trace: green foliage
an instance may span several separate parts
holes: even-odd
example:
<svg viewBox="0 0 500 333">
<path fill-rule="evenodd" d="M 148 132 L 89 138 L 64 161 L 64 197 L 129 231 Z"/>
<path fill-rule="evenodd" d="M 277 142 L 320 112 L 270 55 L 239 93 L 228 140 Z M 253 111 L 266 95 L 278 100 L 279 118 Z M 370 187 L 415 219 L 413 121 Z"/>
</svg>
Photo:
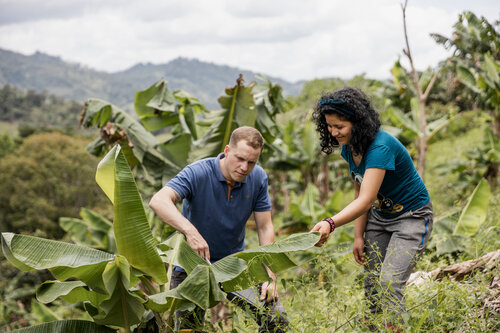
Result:
<svg viewBox="0 0 500 333">
<path fill-rule="evenodd" d="M 2 250 L 7 259 L 18 268 L 24 271 L 47 269 L 60 281 L 47 281 L 37 289 L 37 299 L 47 304 L 59 297 L 70 303 L 84 302 L 86 310 L 95 323 L 123 327 L 128 332 L 132 326 L 141 323 L 148 310 L 173 313 L 180 305 L 193 303 L 206 309 L 225 299 L 225 294 L 219 287 L 222 282 L 226 291 L 240 290 L 269 279 L 264 264 L 275 272 L 280 272 L 295 265 L 284 252 L 304 250 L 313 246 L 319 239 L 319 233 L 297 234 L 280 241 L 229 256 L 212 265 L 206 262 L 189 246 L 182 235 L 176 234 L 163 243 L 160 251 L 150 229 L 141 199 L 132 174 L 120 146 L 116 145 L 99 164 L 95 179 L 115 206 L 115 217 L 112 227 L 115 235 L 117 248 L 120 253 L 115 255 L 99 250 L 63 242 L 10 233 L 1 233 Z M 157 291 L 149 279 L 157 283 L 162 291 L 167 281 L 167 272 L 164 262 L 185 268 L 189 277 L 176 288 L 165 292 Z M 150 291 L 151 297 L 134 287 L 140 279 Z M 45 308 L 39 307 L 45 317 L 48 313 Z M 96 224 L 107 224 L 101 219 Z"/>
<path fill-rule="evenodd" d="M 71 130 L 75 129 L 76 125 L 81 109 L 81 105 L 77 102 L 65 100 L 59 97 L 45 93 L 38 93 L 33 90 L 29 90 L 24 92 L 6 83 L 0 90 L 0 120 L 12 123 L 21 123 L 33 130 L 35 127 L 44 128 L 61 128 Z"/>
<path fill-rule="evenodd" d="M 112 253 L 117 253 L 115 238 L 111 222 L 103 216 L 91 210 L 85 208 L 81 208 L 80 213 L 81 219 L 66 217 L 62 217 L 59 219 L 59 223 L 62 229 L 68 233 L 74 243 L 99 249 Z"/>
<path fill-rule="evenodd" d="M 313 327 L 315 332 L 323 333 L 332 332 L 354 332 L 383 331 L 386 323 L 394 321 L 388 313 L 373 317 L 369 315 L 368 307 L 364 299 L 363 280 L 363 267 L 355 263 L 350 252 L 346 256 L 332 255 L 330 251 L 323 250 L 318 253 L 313 260 L 289 271 L 287 279 L 282 280 L 283 288 L 288 290 L 281 299 L 288 311 L 290 323 L 290 332 L 310 332 Z M 483 332 L 496 332 L 498 328 L 498 315 L 485 309 L 482 300 L 490 294 L 488 287 L 494 276 L 499 274 L 498 267 L 489 273 L 479 273 L 459 282 L 446 279 L 439 281 L 430 280 L 420 285 L 408 286 L 405 291 L 408 312 L 404 314 L 399 327 L 406 332 L 431 332 L 454 331 Z M 431 263 L 431 256 L 424 256 L 416 269 L 429 271 L 443 262 Z"/>
<path fill-rule="evenodd" d="M 428 248 L 435 250 L 437 256 L 448 253 L 460 252 L 464 250 L 464 244 L 467 238 L 474 236 L 478 231 L 486 219 L 490 195 L 490 187 L 485 179 L 481 179 L 475 189 L 470 196 L 465 206 L 461 212 L 455 212 L 434 221 L 434 227 L 433 236 L 428 244 Z"/>
<path fill-rule="evenodd" d="M 57 133 L 47 133 L 28 137 L 18 149 L 15 154 L 8 155 L 0 160 L 0 167 L 2 171 L 0 178 L 0 231 L 31 232 L 40 229 L 58 239 L 62 236 L 62 231 L 58 225 L 59 216 L 77 217 L 81 206 L 104 208 L 102 193 L 92 180 L 92 176 L 97 163 L 96 159 L 88 156 L 83 150 L 86 140 L 73 138 Z"/>
<path fill-rule="evenodd" d="M 438 34 L 432 35 L 436 42 L 453 51 L 453 56 L 449 58 L 448 65 L 451 71 L 455 72 L 459 82 L 465 87 L 464 94 L 465 98 L 472 100 L 474 104 L 486 110 L 490 111 L 493 117 L 493 124 L 495 135 L 499 138 L 500 118 L 500 35 L 498 28 L 499 22 L 491 24 L 483 17 L 479 18 L 471 12 L 467 11 L 460 15 L 454 26 L 453 37 L 448 38 Z M 498 176 L 494 176 L 491 183 L 495 183 Z M 495 172 L 498 173 L 498 166 Z"/>
<path fill-rule="evenodd" d="M 4 134 L 0 136 L 0 159 L 6 155 L 14 151 L 15 147 L 15 143 L 14 142 L 8 134 Z"/>
<path fill-rule="evenodd" d="M 493 133 L 490 128 L 486 128 L 483 133 L 483 141 L 479 144 L 475 146 L 470 150 L 463 152 L 466 159 L 461 161 L 453 160 L 448 163 L 452 173 L 458 174 L 458 178 L 459 182 L 456 184 L 456 188 L 465 190 L 477 183 L 480 179 L 485 178 L 494 186 L 496 185 L 498 174 L 498 170 L 500 163 L 500 145 L 499 140 Z"/>
</svg>

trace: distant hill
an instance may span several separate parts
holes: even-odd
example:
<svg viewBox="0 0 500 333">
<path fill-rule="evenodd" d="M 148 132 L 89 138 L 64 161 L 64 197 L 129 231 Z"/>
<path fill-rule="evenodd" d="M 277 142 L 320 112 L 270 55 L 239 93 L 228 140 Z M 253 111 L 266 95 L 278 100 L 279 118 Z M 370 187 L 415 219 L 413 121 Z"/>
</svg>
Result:
<svg viewBox="0 0 500 333">
<path fill-rule="evenodd" d="M 170 89 L 182 89 L 196 97 L 209 108 L 218 108 L 217 98 L 224 93 L 225 87 L 234 85 L 240 72 L 247 83 L 255 80 L 256 73 L 232 67 L 203 62 L 195 59 L 178 58 L 164 64 L 155 65 L 149 63 L 136 65 L 124 71 L 112 73 L 97 71 L 81 65 L 67 62 L 60 58 L 38 52 L 29 56 L 0 48 L 0 85 L 10 84 L 25 90 L 31 89 L 39 92 L 44 91 L 65 98 L 82 102 L 89 98 L 99 98 L 110 102 L 122 108 L 131 109 L 135 92 L 145 89 L 161 78 L 166 80 Z M 272 82 L 279 83 L 285 91 L 285 95 L 297 95 L 302 87 L 304 82 L 291 83 L 284 80 L 272 77 L 268 77 Z"/>
</svg>

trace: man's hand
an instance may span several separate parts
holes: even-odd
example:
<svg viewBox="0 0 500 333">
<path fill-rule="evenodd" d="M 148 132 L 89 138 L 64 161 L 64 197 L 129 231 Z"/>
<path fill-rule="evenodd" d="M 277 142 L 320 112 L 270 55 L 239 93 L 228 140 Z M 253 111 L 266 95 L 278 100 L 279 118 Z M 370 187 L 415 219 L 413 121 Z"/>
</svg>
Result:
<svg viewBox="0 0 500 333">
<path fill-rule="evenodd" d="M 209 247 L 206 241 L 205 240 L 197 230 L 193 230 L 192 232 L 188 233 L 186 233 L 186 240 L 187 242 L 201 257 L 205 259 L 210 260 L 210 256 Z"/>
<path fill-rule="evenodd" d="M 353 245 L 353 253 L 355 260 L 358 264 L 362 265 L 365 263 L 364 254 L 364 239 L 362 238 L 355 238 Z"/>
<path fill-rule="evenodd" d="M 265 299 L 266 303 L 268 303 L 278 299 L 278 292 L 275 278 L 272 279 L 274 280 L 270 283 L 266 281 L 262 285 L 261 290 L 260 301 L 264 301 Z"/>
<path fill-rule="evenodd" d="M 330 224 L 326 221 L 319 221 L 313 228 L 310 232 L 319 232 L 321 236 L 320 240 L 315 244 L 315 246 L 320 247 L 328 240 L 330 233 L 331 228 Z"/>
</svg>

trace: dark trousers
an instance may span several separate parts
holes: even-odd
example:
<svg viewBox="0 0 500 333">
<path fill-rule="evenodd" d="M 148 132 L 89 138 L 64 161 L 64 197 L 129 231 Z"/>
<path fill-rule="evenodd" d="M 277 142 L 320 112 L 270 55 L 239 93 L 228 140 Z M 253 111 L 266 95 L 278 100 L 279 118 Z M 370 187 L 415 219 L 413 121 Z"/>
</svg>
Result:
<svg viewBox="0 0 500 333">
<path fill-rule="evenodd" d="M 253 288 L 246 289 L 241 291 L 227 293 L 227 298 L 246 312 L 251 314 L 252 318 L 256 321 L 259 326 L 259 333 L 271 332 L 274 333 L 284 333 L 288 325 L 288 321 L 285 317 L 285 309 L 279 299 L 272 302 L 267 303 L 259 300 L 260 294 L 260 285 Z M 205 311 L 197 306 L 194 311 L 190 312 L 186 311 L 176 311 L 176 330 L 183 328 L 202 328 L 204 324 Z M 176 288 L 188 276 L 185 272 L 173 270 L 171 278 L 170 287 L 172 289 Z"/>
</svg>

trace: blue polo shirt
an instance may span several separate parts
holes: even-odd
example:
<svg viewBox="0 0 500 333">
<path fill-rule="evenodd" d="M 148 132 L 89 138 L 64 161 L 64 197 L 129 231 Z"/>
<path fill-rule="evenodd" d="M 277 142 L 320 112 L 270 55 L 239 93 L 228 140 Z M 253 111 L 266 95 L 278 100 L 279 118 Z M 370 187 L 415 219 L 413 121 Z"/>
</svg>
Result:
<svg viewBox="0 0 500 333">
<path fill-rule="evenodd" d="M 361 184 L 366 169 L 373 168 L 385 169 L 386 171 L 383 181 L 377 195 L 377 199 L 373 206 L 376 212 L 381 216 L 388 219 L 396 217 L 408 211 L 417 209 L 423 206 L 429 202 L 430 197 L 424 183 L 418 173 L 408 152 L 398 139 L 383 130 L 379 130 L 358 166 L 354 163 L 349 145 L 342 145 L 341 153 L 342 157 L 349 163 L 350 174 L 352 179 L 359 184 Z"/>
<path fill-rule="evenodd" d="M 209 245 L 211 260 L 216 261 L 228 255 L 244 250 L 244 240 L 246 229 L 246 222 L 254 211 L 259 212 L 271 210 L 271 203 L 268 191 L 268 180 L 266 172 L 257 164 L 252 171 L 242 182 L 238 182 L 229 188 L 220 168 L 220 159 L 224 157 L 223 152 L 215 158 L 207 158 L 193 163 L 187 166 L 165 185 L 176 191 L 183 200 L 182 215 L 194 225 Z"/>
</svg>

